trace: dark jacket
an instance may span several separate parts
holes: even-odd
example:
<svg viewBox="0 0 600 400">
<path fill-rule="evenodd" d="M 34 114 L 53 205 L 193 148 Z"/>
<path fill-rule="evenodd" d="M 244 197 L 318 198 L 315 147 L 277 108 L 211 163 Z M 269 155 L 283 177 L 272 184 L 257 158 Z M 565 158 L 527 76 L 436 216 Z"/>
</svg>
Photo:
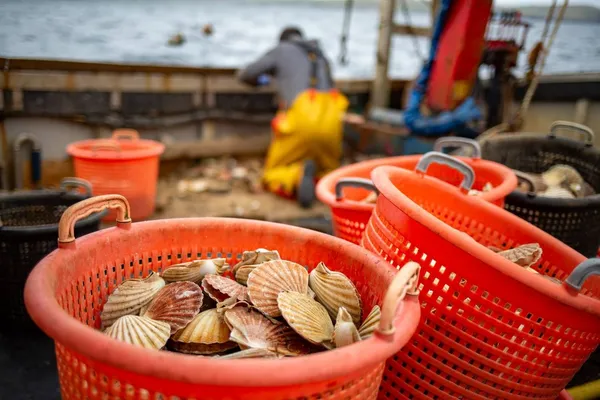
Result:
<svg viewBox="0 0 600 400">
<path fill-rule="evenodd" d="M 298 39 L 293 39 L 281 42 L 277 46 L 268 52 L 259 59 L 238 73 L 238 78 L 245 83 L 252 85 L 257 85 L 257 80 L 260 75 L 267 74 L 276 78 L 279 98 L 284 101 L 285 107 L 289 107 L 299 93 L 310 87 L 311 63 L 309 59 L 309 51 L 313 51 L 317 55 L 316 75 L 317 79 L 316 90 L 330 90 L 334 85 L 332 80 L 328 61 L 320 49 L 317 41 L 306 41 Z"/>
</svg>

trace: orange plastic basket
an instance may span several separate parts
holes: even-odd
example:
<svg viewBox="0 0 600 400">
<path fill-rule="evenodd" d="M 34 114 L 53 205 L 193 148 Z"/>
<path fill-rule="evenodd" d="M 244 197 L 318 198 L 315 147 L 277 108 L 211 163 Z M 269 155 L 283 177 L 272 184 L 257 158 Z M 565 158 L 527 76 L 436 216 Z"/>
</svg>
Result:
<svg viewBox="0 0 600 400">
<path fill-rule="evenodd" d="M 258 400 L 281 399 L 376 399 L 386 359 L 398 351 L 413 335 L 421 314 L 415 290 L 419 266 L 412 262 L 406 273 L 400 273 L 379 258 L 358 246 L 328 235 L 290 226 L 246 220 L 212 218 L 160 220 L 132 224 L 129 218 L 129 206 L 121 195 L 107 195 L 80 202 L 65 211 L 59 225 L 59 248 L 41 261 L 29 276 L 25 290 L 26 306 L 34 321 L 55 341 L 62 399 L 232 399 Z M 240 259 L 242 251 L 261 247 L 277 249 L 283 257 L 313 267 L 323 260 L 329 267 L 343 272 L 355 282 L 366 311 L 376 304 L 382 305 L 381 329 L 368 339 L 339 349 L 296 358 L 226 360 L 147 350 L 114 340 L 94 329 L 100 326 L 100 312 L 107 297 L 123 279 L 146 276 L 151 271 L 162 271 L 173 264 L 200 258 L 226 257 L 231 264 Z M 118 226 L 74 240 L 73 231 L 74 222 L 90 212 L 106 208 L 118 208 Z"/>
<path fill-rule="evenodd" d="M 380 194 L 362 240 L 364 246 L 399 268 L 411 259 L 422 266 L 420 291 L 422 317 L 416 334 L 406 346 L 388 362 L 382 388 L 388 399 L 426 398 L 511 399 L 556 399 L 600 342 L 600 287 L 598 277 L 587 278 L 600 272 L 600 259 L 587 259 L 551 236 L 499 207 L 466 194 L 464 190 L 417 172 L 391 167 L 379 167 L 372 172 L 372 179 Z M 566 282 L 561 285 L 529 272 L 489 250 L 486 246 L 508 249 L 524 243 L 539 243 L 543 250 L 542 260 L 532 267 L 542 274 L 558 278 Z"/>
<path fill-rule="evenodd" d="M 154 212 L 159 166 L 159 158 L 164 150 L 164 145 L 156 141 L 139 139 L 139 134 L 135 130 L 121 129 L 113 132 L 112 139 L 95 139 L 76 142 L 67 146 L 67 153 L 73 156 L 75 173 L 77 177 L 85 179 L 91 182 L 94 196 L 115 193 L 125 196 L 134 209 L 133 219 L 143 219 L 149 216 Z M 103 221 L 114 221 L 115 213 L 109 213 Z"/>
<path fill-rule="evenodd" d="M 339 168 L 322 178 L 317 185 L 317 197 L 331 208 L 334 234 L 339 237 L 358 244 L 375 205 L 362 202 L 368 193 L 366 189 L 360 185 L 363 180 L 368 180 L 373 169 L 380 166 L 387 165 L 413 170 L 421 159 L 421 155 L 384 158 L 366 161 Z M 469 139 L 457 138 L 443 138 L 436 142 L 436 149 L 441 149 L 447 146 L 459 146 L 470 145 L 474 150 L 474 158 L 456 157 L 472 168 L 475 173 L 474 189 L 481 190 L 488 181 L 494 188 L 490 191 L 479 194 L 482 198 L 499 206 L 503 206 L 505 197 L 516 188 L 518 181 L 512 170 L 498 163 L 480 159 L 480 151 L 478 143 Z M 435 164 L 428 168 L 428 174 L 452 184 L 457 185 L 462 178 L 459 172 L 455 169 L 442 164 Z"/>
</svg>

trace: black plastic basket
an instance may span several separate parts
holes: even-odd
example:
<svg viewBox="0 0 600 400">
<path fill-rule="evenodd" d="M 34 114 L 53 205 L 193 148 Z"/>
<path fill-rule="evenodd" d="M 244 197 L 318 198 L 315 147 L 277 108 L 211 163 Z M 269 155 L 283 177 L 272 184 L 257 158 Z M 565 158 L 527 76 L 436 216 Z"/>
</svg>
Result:
<svg viewBox="0 0 600 400">
<path fill-rule="evenodd" d="M 594 135 L 590 129 L 583 125 L 557 120 L 550 128 L 550 133 L 545 136 L 526 134 L 505 135 L 487 140 L 481 146 L 482 158 L 500 163 L 519 171 L 540 174 L 558 163 L 573 166 L 598 194 L 583 198 L 572 199 L 552 198 L 537 196 L 533 193 L 513 192 L 506 197 L 505 208 L 514 214 L 537 226 L 581 253 L 587 257 L 596 257 L 600 243 L 600 152 L 593 147 Z M 585 135 L 584 141 L 579 141 L 555 136 L 559 129 L 575 130 Z"/>
<path fill-rule="evenodd" d="M 91 187 L 87 181 L 74 178 L 66 178 L 61 183 L 61 188 L 57 191 L 43 190 L 0 195 L 0 316 L 3 321 L 2 325 L 8 328 L 12 325 L 23 326 L 32 326 L 23 302 L 23 289 L 28 274 L 38 262 L 57 247 L 58 223 L 63 212 L 70 206 L 91 196 Z M 105 212 L 90 215 L 75 225 L 75 236 L 80 236 L 99 230 L 100 222 Z M 82 187 L 86 194 L 80 194 L 76 191 L 68 191 L 68 187 Z"/>
</svg>

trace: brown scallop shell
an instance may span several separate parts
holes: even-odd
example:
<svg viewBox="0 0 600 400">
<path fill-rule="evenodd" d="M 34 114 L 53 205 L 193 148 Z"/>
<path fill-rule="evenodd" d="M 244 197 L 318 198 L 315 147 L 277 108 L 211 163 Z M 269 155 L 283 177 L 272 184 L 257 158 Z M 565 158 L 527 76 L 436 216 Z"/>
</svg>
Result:
<svg viewBox="0 0 600 400">
<path fill-rule="evenodd" d="M 175 351 L 189 354 L 206 355 L 219 353 L 237 347 L 237 344 L 229 340 L 230 330 L 220 313 L 215 309 L 210 309 L 199 314 L 184 328 L 176 332 L 168 343 L 168 347 Z"/>
<path fill-rule="evenodd" d="M 157 274 L 151 272 L 145 279 L 133 279 L 122 282 L 109 296 L 100 315 L 103 329 L 107 328 L 111 325 L 119 318 L 126 315 L 130 315 L 139 314 L 140 309 L 149 303 L 153 298 L 165 285 L 165 281 Z"/>
<path fill-rule="evenodd" d="M 229 299 L 233 299 L 237 301 L 251 302 L 248 293 L 248 288 L 229 278 L 214 274 L 207 274 L 202 281 L 202 287 L 209 297 L 218 302 L 222 302 Z"/>
<path fill-rule="evenodd" d="M 332 341 L 334 330 L 333 324 L 325 307 L 313 299 L 307 293 L 289 292 L 283 292 L 278 295 L 278 305 L 285 320 L 298 334 L 313 344 L 319 344 L 326 345 Z"/>
<path fill-rule="evenodd" d="M 260 248 L 253 251 L 245 251 L 242 255 L 242 259 L 239 263 L 234 266 L 232 271 L 234 275 L 237 275 L 237 272 L 240 267 L 250 265 L 259 265 L 265 262 L 281 259 L 278 251 L 274 250 L 269 250 Z"/>
<path fill-rule="evenodd" d="M 338 348 L 350 345 L 361 340 L 361 337 L 357 328 L 353 321 L 351 316 L 344 307 L 340 307 L 339 309 L 334 328 L 333 341 L 336 348 Z"/>
<path fill-rule="evenodd" d="M 541 257 L 542 253 L 542 248 L 536 243 L 527 244 L 521 245 L 512 249 L 502 251 L 497 253 L 497 254 L 518 265 L 522 267 L 529 267 L 539 261 Z"/>
<path fill-rule="evenodd" d="M 366 339 L 372 335 L 379 324 L 381 316 L 381 311 L 379 306 L 375 305 L 367 317 L 360 326 L 358 331 L 360 336 L 362 340 Z"/>
<path fill-rule="evenodd" d="M 206 274 L 221 274 L 228 270 L 229 266 L 226 262 L 226 258 L 217 258 L 215 259 L 195 260 L 190 262 L 178 264 L 169 267 L 164 271 L 162 272 L 162 276 L 166 282 L 188 281 L 196 283 L 199 283 Z"/>
<path fill-rule="evenodd" d="M 236 307 L 225 312 L 225 319 L 228 325 L 231 329 L 230 339 L 239 344 L 241 348 L 259 348 L 268 350 L 277 354 L 292 356 L 311 353 L 315 349 L 291 328 L 285 324 L 279 322 L 274 323 L 262 314 L 254 309 L 245 307 Z"/>
<path fill-rule="evenodd" d="M 133 315 L 127 315 L 121 317 L 114 322 L 104 333 L 110 337 L 130 344 L 150 349 L 160 349 L 164 347 L 168 340 L 170 335 L 170 326 L 166 322 L 158 321 L 145 317 Z"/>
<path fill-rule="evenodd" d="M 272 317 L 279 317 L 281 314 L 277 302 L 277 296 L 282 292 L 291 291 L 301 293 L 307 293 L 308 287 L 308 272 L 304 267 L 294 262 L 283 260 L 274 260 L 262 264 L 251 272 L 247 281 L 249 296 L 254 306 L 264 313 Z"/>
<path fill-rule="evenodd" d="M 203 300 L 203 294 L 202 290 L 197 284 L 190 282 L 176 282 L 166 286 L 160 290 L 143 315 L 154 320 L 166 322 L 171 326 L 171 334 L 184 327 L 199 313 Z"/>
<path fill-rule="evenodd" d="M 327 310 L 332 319 L 336 319 L 340 307 L 344 307 L 351 315 L 355 324 L 360 324 L 362 313 L 362 305 L 360 296 L 353 282 L 341 272 L 331 271 L 321 262 L 310 274 L 310 288 L 314 291 L 317 301 L 323 305 Z"/>
<path fill-rule="evenodd" d="M 258 263 L 254 265 L 244 265 L 239 267 L 236 271 L 234 277 L 235 275 L 235 280 L 239 283 L 243 285 L 247 285 L 247 281 L 248 277 L 253 270 L 257 267 L 258 267 Z"/>
</svg>

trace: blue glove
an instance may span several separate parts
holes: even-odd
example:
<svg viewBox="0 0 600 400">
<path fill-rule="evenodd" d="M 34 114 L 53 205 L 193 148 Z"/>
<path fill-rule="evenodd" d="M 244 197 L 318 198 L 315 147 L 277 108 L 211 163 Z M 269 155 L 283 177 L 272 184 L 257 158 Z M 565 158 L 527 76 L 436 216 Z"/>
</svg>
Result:
<svg viewBox="0 0 600 400">
<path fill-rule="evenodd" d="M 269 84 L 271 80 L 270 76 L 265 74 L 261 74 L 263 75 L 259 75 L 257 79 L 257 85 L 260 86 L 264 86 L 269 85 Z"/>
</svg>

